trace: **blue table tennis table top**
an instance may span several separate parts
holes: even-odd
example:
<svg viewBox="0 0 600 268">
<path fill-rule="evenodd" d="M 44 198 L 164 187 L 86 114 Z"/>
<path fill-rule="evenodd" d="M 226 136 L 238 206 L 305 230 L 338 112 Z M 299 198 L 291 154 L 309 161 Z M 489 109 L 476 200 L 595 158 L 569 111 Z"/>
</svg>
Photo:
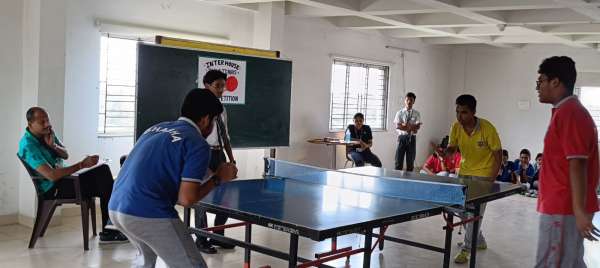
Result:
<svg viewBox="0 0 600 268">
<path fill-rule="evenodd" d="M 520 191 L 520 187 L 515 185 L 431 176 L 395 171 L 372 167 L 364 167 L 333 171 L 308 167 L 304 171 L 301 166 L 300 171 L 287 177 L 271 176 L 259 179 L 235 180 L 217 187 L 196 205 L 212 212 L 222 213 L 234 218 L 261 225 L 274 229 L 307 237 L 317 241 L 349 233 L 359 232 L 363 230 L 426 217 L 439 214 L 448 206 L 461 207 L 471 202 L 482 201 L 491 201 Z M 400 195 L 395 194 L 396 190 L 402 191 L 408 180 L 409 188 L 415 190 L 413 181 L 421 181 L 428 185 L 426 193 L 421 198 L 410 191 L 405 191 Z"/>
</svg>

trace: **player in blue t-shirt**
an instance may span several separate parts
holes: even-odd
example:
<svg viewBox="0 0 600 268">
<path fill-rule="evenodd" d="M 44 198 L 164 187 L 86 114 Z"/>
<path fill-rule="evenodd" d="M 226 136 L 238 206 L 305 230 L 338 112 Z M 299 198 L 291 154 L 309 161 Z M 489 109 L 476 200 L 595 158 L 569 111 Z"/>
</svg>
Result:
<svg viewBox="0 0 600 268">
<path fill-rule="evenodd" d="M 220 183 L 230 181 L 236 177 L 237 169 L 233 163 L 223 163 L 214 174 L 206 174 L 210 157 L 210 148 L 204 139 L 212 130 L 214 117 L 223 112 L 223 107 L 218 99 L 207 90 L 193 89 L 186 96 L 181 108 L 181 116 L 177 121 L 163 122 L 148 128 L 138 140 L 124 164 L 114 185 L 112 197 L 109 204 L 110 216 L 115 226 L 126 235 L 139 251 L 136 265 L 142 267 L 154 267 L 157 256 L 161 257 L 169 267 L 207 267 L 196 247 L 188 229 L 179 218 L 174 206 L 178 204 L 188 207 L 196 203 Z"/>
<path fill-rule="evenodd" d="M 530 163 L 531 152 L 527 149 L 522 149 L 520 152 L 519 159 L 514 161 L 514 183 L 528 183 L 534 175 L 535 171 L 534 167 Z"/>
<path fill-rule="evenodd" d="M 507 150 L 502 150 L 502 160 L 498 175 L 496 179 L 496 181 L 509 183 L 512 182 L 514 169 L 514 164 L 512 161 L 508 161 L 509 157 L 508 152 Z"/>
</svg>

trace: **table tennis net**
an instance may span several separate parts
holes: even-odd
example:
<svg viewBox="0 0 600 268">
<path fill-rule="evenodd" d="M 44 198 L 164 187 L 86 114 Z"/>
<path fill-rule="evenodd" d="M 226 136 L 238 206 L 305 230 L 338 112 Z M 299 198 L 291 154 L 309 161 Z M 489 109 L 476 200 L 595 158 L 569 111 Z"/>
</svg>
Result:
<svg viewBox="0 0 600 268">
<path fill-rule="evenodd" d="M 359 174 L 355 174 L 348 171 L 335 171 L 324 168 L 317 167 L 296 163 L 268 158 L 266 162 L 265 176 L 269 177 L 273 177 L 290 179 L 307 183 L 317 184 L 363 192 L 394 198 L 408 199 L 426 201 L 451 205 L 455 205 L 464 206 L 466 199 L 466 188 L 463 184 L 444 183 L 429 181 L 422 177 L 408 178 L 401 178 L 377 176 L 371 176 Z"/>
</svg>

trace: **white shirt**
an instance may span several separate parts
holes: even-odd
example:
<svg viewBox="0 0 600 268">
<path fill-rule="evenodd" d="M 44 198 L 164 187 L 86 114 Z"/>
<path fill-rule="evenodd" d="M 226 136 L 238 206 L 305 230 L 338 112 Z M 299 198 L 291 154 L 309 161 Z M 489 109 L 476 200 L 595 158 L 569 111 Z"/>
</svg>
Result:
<svg viewBox="0 0 600 268">
<path fill-rule="evenodd" d="M 218 138 L 217 120 L 216 116 L 213 121 L 213 127 L 211 132 L 207 138 L 206 137 L 206 142 L 211 146 L 220 146 Z M 227 113 L 225 109 L 225 107 L 223 111 L 220 115 L 225 126 L 226 136 L 227 134 L 228 140 L 229 138 L 229 133 L 227 125 Z"/>
<path fill-rule="evenodd" d="M 394 121 L 394 126 L 397 127 L 398 124 L 403 124 L 407 123 L 416 124 L 420 122 L 421 122 L 420 114 L 417 110 L 413 109 L 408 110 L 405 108 L 403 108 L 397 112 Z M 413 133 L 409 133 L 406 131 L 401 130 L 396 128 L 397 133 L 400 135 L 415 134 Z"/>
</svg>

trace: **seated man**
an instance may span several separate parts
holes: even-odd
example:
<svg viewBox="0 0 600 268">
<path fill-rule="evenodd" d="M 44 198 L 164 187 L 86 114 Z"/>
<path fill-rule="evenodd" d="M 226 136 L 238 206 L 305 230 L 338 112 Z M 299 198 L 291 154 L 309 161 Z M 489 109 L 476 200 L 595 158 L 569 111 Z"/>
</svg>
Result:
<svg viewBox="0 0 600 268">
<path fill-rule="evenodd" d="M 376 167 L 381 167 L 382 165 L 379 159 L 376 155 L 371 152 L 370 147 L 372 147 L 372 139 L 373 139 L 371 130 L 369 126 L 364 124 L 364 116 L 361 112 L 354 115 L 354 125 L 348 125 L 346 132 L 350 134 L 350 139 L 361 142 L 357 145 L 351 146 L 349 153 L 352 159 L 357 167 L 364 166 L 365 162 L 370 164 Z"/>
<path fill-rule="evenodd" d="M 420 173 L 424 174 L 442 176 L 448 176 L 449 172 L 447 168 L 445 159 L 442 148 L 437 148 L 430 157 L 429 156 L 422 168 Z"/>
<path fill-rule="evenodd" d="M 444 155 L 444 149 L 440 147 L 427 159 L 420 172 L 420 173 L 425 174 L 431 175 L 444 176 L 457 177 L 461 159 L 460 158 L 460 153 L 457 151 L 452 154 Z"/>
<path fill-rule="evenodd" d="M 541 168 L 542 157 L 543 155 L 542 153 L 538 153 L 535 159 L 534 167 L 534 171 L 535 173 L 539 172 L 539 171 Z"/>
<path fill-rule="evenodd" d="M 537 164 L 538 169 L 537 169 L 532 177 L 528 180 L 529 189 L 526 194 L 528 196 L 533 197 L 537 197 L 539 188 L 539 177 L 542 166 L 542 155 L 540 152 L 536 157 L 536 162 L 539 158 L 539 160 Z"/>
<path fill-rule="evenodd" d="M 462 156 L 461 155 L 460 150 L 455 150 L 454 154 L 446 156 L 445 158 L 446 164 L 449 174 L 448 176 L 453 177 L 458 177 L 458 175 L 460 171 L 460 165 L 462 160 Z"/>
<path fill-rule="evenodd" d="M 168 267 L 207 267 L 194 242 L 188 227 L 181 221 L 175 208 L 177 203 L 186 207 L 192 206 L 219 185 L 235 178 L 238 170 L 233 163 L 222 163 L 213 174 L 208 173 L 210 154 L 210 147 L 205 139 L 212 131 L 214 118 L 223 112 L 223 107 L 217 97 L 209 91 L 201 89 L 193 89 L 186 95 L 181 108 L 181 116 L 177 121 L 162 122 L 147 129 L 137 141 L 124 164 L 114 185 L 113 196 L 109 205 L 111 219 L 116 227 L 127 235 L 139 252 L 135 267 L 154 267 L 157 257 L 161 257 Z"/>
<path fill-rule="evenodd" d="M 509 159 L 508 152 L 507 150 L 502 150 L 502 160 L 501 165 L 498 176 L 497 175 L 496 181 L 509 183 L 512 182 L 514 169 L 514 163 L 507 160 Z"/>
<path fill-rule="evenodd" d="M 30 167 L 46 179 L 37 184 L 47 198 L 75 198 L 75 191 L 73 183 L 61 179 L 82 169 L 95 166 L 98 162 L 98 155 L 88 156 L 81 161 L 67 167 L 63 167 L 63 160 L 68 158 L 68 154 L 61 142 L 55 135 L 48 115 L 44 109 L 39 107 L 32 107 L 25 113 L 28 125 L 23 136 L 20 141 L 18 155 Z M 109 220 L 108 203 L 111 197 L 113 182 L 112 174 L 106 169 L 92 169 L 80 175 L 80 185 L 83 198 L 100 197 L 102 220 L 102 231 L 100 235 L 100 243 L 126 242 L 127 238 L 118 231 L 105 229 Z"/>
<path fill-rule="evenodd" d="M 526 183 L 534 176 L 534 170 L 533 165 L 530 164 L 530 157 L 531 155 L 529 149 L 521 149 L 519 160 L 516 160 L 514 164 L 514 168 L 513 178 L 512 182 L 517 184 Z"/>
<path fill-rule="evenodd" d="M 534 166 L 534 170 L 535 170 L 533 177 L 529 180 L 530 189 L 537 190 L 538 190 L 539 173 L 540 173 L 542 166 L 542 157 L 543 157 L 542 153 L 538 153 L 536 157 L 536 166 Z"/>
</svg>

